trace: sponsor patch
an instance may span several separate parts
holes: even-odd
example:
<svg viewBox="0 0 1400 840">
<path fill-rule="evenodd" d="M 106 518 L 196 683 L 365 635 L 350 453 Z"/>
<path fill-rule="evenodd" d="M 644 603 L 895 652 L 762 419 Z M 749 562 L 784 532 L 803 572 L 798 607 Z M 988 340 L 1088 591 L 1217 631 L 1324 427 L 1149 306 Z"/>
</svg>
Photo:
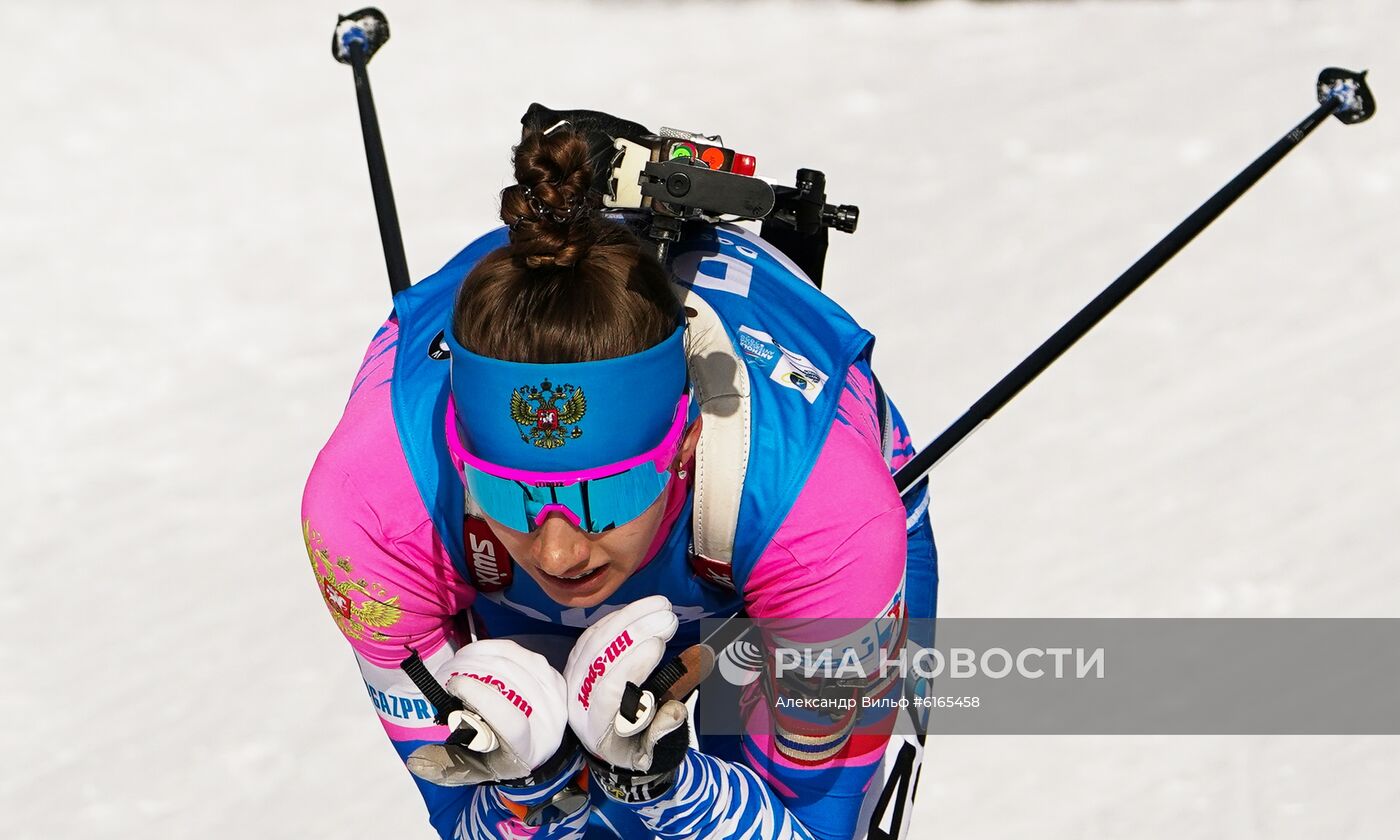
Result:
<svg viewBox="0 0 1400 840">
<path fill-rule="evenodd" d="M 756 334 L 747 327 L 741 327 L 739 336 L 740 348 L 747 356 L 761 362 L 770 362 L 776 357 L 777 353 L 776 347 L 768 340 L 757 337 L 764 334 Z"/>
<path fill-rule="evenodd" d="M 407 697 L 377 689 L 366 681 L 365 684 L 371 701 L 382 716 L 400 722 L 416 723 L 422 721 L 432 722 L 435 714 L 434 708 L 422 697 Z"/>
<path fill-rule="evenodd" d="M 467 514 L 464 519 L 464 550 L 471 584 L 478 592 L 487 593 L 499 592 L 510 586 L 513 580 L 513 563 L 504 545 L 499 542 L 484 519 Z"/>
<path fill-rule="evenodd" d="M 787 388 L 797 391 L 810 403 L 815 403 L 829 377 L 805 356 L 781 345 L 768 333 L 747 326 L 741 325 L 738 330 L 740 349 L 750 360 L 752 366 L 767 374 L 769 379 Z"/>
<path fill-rule="evenodd" d="M 592 691 L 597 679 L 605 673 L 609 665 L 616 660 L 618 656 L 633 645 L 633 641 L 630 635 L 630 631 L 625 630 L 610 642 L 608 646 L 591 664 L 578 693 L 577 698 L 583 709 L 588 710 Z"/>
<path fill-rule="evenodd" d="M 689 555 L 689 563 L 693 572 L 703 580 L 730 591 L 735 591 L 736 587 L 733 577 L 732 564 L 702 556 L 692 551 Z"/>
<path fill-rule="evenodd" d="M 430 343 L 427 356 L 432 360 L 437 361 L 442 361 L 450 359 L 451 355 L 450 350 L 445 341 L 445 331 L 440 331 L 434 337 Z"/>
<path fill-rule="evenodd" d="M 458 672 L 454 671 L 449 676 L 448 680 L 458 677 L 468 678 L 492 687 L 502 694 L 507 700 L 527 717 L 531 717 L 533 709 L 530 703 L 516 691 L 500 679 L 490 674 L 482 674 L 467 672 Z"/>
<path fill-rule="evenodd" d="M 417 729 L 425 729 L 437 726 L 434 718 L 437 711 L 401 669 L 380 667 L 370 662 L 356 650 L 355 655 L 369 699 L 383 721 L 402 727 Z M 430 672 L 434 672 L 453 656 L 452 648 L 445 644 L 422 660 Z"/>
</svg>

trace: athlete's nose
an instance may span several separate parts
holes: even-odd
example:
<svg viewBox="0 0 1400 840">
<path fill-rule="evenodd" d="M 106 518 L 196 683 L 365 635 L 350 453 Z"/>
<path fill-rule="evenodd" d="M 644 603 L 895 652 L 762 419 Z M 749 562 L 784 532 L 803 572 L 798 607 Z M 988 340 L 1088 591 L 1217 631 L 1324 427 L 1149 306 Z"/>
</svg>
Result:
<svg viewBox="0 0 1400 840">
<path fill-rule="evenodd" d="M 590 557 L 590 545 L 584 533 L 560 513 L 550 513 L 534 533 L 534 538 L 531 544 L 531 553 L 538 569 L 548 574 L 559 576 L 579 575 L 585 568 Z"/>
</svg>

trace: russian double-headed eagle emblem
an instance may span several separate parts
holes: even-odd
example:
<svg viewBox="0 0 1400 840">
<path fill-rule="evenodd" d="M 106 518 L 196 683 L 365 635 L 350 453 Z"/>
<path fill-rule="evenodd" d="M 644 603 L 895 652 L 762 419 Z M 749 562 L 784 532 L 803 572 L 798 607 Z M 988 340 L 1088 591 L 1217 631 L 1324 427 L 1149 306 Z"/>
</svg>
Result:
<svg viewBox="0 0 1400 840">
<path fill-rule="evenodd" d="M 542 448 L 551 449 L 563 446 L 567 440 L 581 437 L 584 431 L 577 425 L 586 413 L 586 399 L 582 388 L 567 384 L 555 386 L 548 380 L 544 380 L 539 387 L 525 385 L 511 393 L 510 411 L 512 419 L 520 428 L 521 440 Z"/>
<path fill-rule="evenodd" d="M 325 601 L 341 631 L 350 639 L 368 639 L 376 641 L 387 641 L 391 638 L 381 631 L 398 623 L 402 615 L 402 608 L 398 606 L 399 596 L 389 597 L 384 585 L 353 578 L 354 570 L 350 558 L 343 556 L 332 559 L 330 551 L 324 547 L 320 533 L 313 530 L 309 519 L 303 522 L 304 539 L 313 571 L 317 578 Z M 358 600 L 351 595 L 353 591 L 361 596 Z M 347 576 L 343 580 L 340 576 L 341 571 Z"/>
</svg>

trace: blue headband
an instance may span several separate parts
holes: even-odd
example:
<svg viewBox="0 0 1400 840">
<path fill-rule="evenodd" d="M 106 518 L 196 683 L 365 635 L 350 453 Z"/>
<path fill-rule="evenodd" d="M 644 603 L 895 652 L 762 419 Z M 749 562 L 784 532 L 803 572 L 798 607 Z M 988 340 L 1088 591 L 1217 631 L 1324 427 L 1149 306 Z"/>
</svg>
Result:
<svg viewBox="0 0 1400 840">
<path fill-rule="evenodd" d="M 506 361 L 482 356 L 464 348 L 448 328 L 444 335 L 451 353 L 451 387 L 464 446 L 473 454 L 492 463 L 523 470 L 544 471 L 584 469 L 606 465 L 636 456 L 659 444 L 672 424 L 677 402 L 687 382 L 683 324 L 665 340 L 647 350 L 617 358 L 573 363 L 538 364 Z"/>
</svg>

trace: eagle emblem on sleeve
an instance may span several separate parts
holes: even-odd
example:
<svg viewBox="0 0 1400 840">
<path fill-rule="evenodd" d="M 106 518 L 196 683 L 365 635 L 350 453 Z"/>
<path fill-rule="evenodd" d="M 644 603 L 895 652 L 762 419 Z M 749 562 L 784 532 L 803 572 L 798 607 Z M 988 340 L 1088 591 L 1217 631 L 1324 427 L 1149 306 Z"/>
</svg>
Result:
<svg viewBox="0 0 1400 840">
<path fill-rule="evenodd" d="M 309 519 L 303 521 L 303 532 L 306 548 L 324 600 L 338 626 L 347 638 L 358 640 L 389 641 L 391 637 L 382 631 L 398 624 L 404 610 L 399 605 L 399 595 L 390 596 L 382 584 L 355 577 L 351 559 L 346 556 L 332 558 L 331 553 L 324 545 L 321 534 L 313 529 Z"/>
<path fill-rule="evenodd" d="M 579 424 L 586 412 L 586 399 L 583 388 L 568 384 L 556 385 L 545 379 L 538 387 L 527 385 L 519 387 L 511 393 L 510 404 L 511 419 L 518 425 L 522 441 L 540 448 L 549 449 L 561 447 L 569 440 L 582 437 L 583 431 Z"/>
</svg>

